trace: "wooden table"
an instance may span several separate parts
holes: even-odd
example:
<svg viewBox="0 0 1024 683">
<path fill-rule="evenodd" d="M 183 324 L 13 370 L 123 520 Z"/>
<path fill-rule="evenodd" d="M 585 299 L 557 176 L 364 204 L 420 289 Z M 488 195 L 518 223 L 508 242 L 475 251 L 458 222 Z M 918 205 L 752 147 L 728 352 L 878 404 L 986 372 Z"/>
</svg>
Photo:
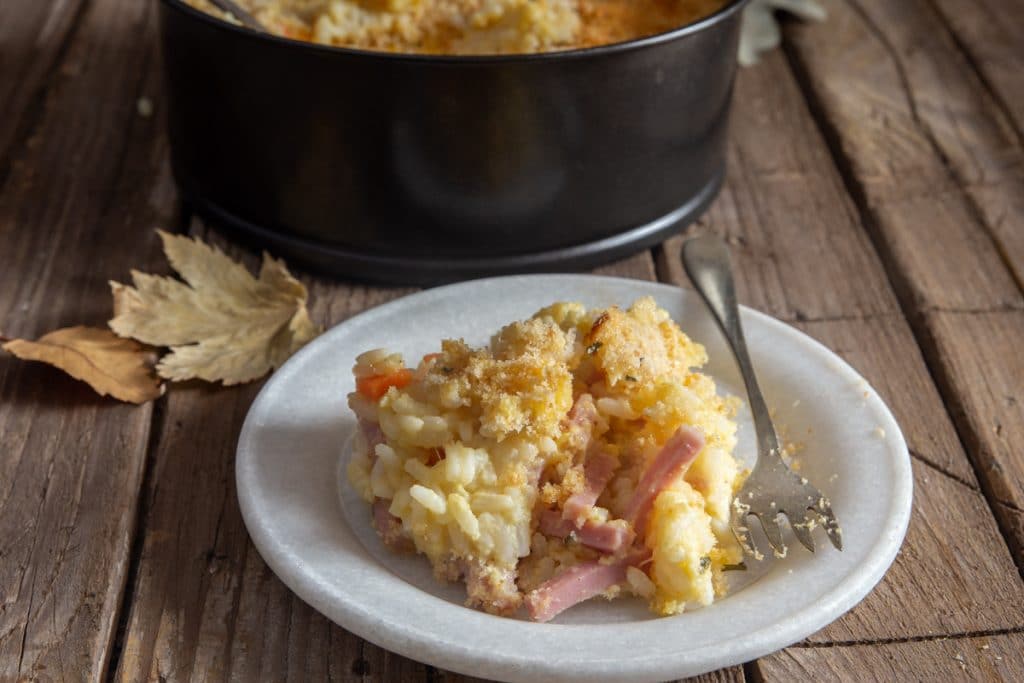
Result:
<svg viewBox="0 0 1024 683">
<path fill-rule="evenodd" d="M 801 643 L 763 659 L 701 677 L 708 681 L 1024 679 L 1024 206 L 1024 0 L 834 0 L 825 25 L 787 26 L 785 47 L 738 77 L 727 186 L 710 212 L 694 229 L 721 232 L 734 247 L 744 303 L 791 323 L 840 353 L 880 391 L 906 432 L 915 471 L 914 513 L 902 552 L 882 583 L 859 607 Z M 347 633 L 307 607 L 275 578 L 249 542 L 237 505 L 232 466 L 236 435 L 258 385 L 233 388 L 181 384 L 155 403 L 136 408 L 103 399 L 52 369 L 0 355 L 0 680 L 458 680 L 462 678 L 390 654 Z M 0 323 L 3 334 L 33 338 L 63 325 L 104 323 L 110 315 L 108 279 L 125 279 L 130 268 L 166 271 L 152 227 L 199 233 L 251 259 L 183 209 L 170 176 L 153 2 L 130 0 L 5 0 L 0 6 Z M 404 293 L 299 274 L 312 288 L 315 318 L 329 325 Z M 599 272 L 687 285 L 677 260 L 681 237 Z"/>
</svg>

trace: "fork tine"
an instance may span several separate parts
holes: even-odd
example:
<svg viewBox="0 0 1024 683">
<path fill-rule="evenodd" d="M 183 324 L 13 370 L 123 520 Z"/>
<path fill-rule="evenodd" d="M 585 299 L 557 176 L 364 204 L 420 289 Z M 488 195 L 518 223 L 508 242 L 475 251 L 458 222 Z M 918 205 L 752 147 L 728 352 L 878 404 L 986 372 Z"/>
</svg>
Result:
<svg viewBox="0 0 1024 683">
<path fill-rule="evenodd" d="M 807 518 L 801 519 L 796 519 L 790 518 L 792 530 L 797 539 L 805 548 L 811 552 L 815 552 L 815 544 L 810 530 L 811 527 Z"/>
<path fill-rule="evenodd" d="M 758 514 L 756 515 L 761 524 L 768 541 L 777 557 L 784 557 L 787 552 L 787 548 L 782 538 L 782 534 L 777 519 L 777 513 L 772 515 L 764 514 Z"/>
<path fill-rule="evenodd" d="M 817 504 L 811 507 L 821 516 L 821 522 L 831 543 L 837 550 L 842 551 L 843 547 L 842 540 L 842 532 L 832 510 L 830 502 L 824 498 L 819 498 Z"/>
<path fill-rule="evenodd" d="M 739 543 L 745 554 L 756 556 L 758 555 L 758 550 L 754 542 L 747 525 L 749 519 L 744 515 L 734 514 L 731 523 L 731 528 L 734 535 Z"/>
<path fill-rule="evenodd" d="M 837 550 L 842 551 L 843 547 L 842 535 L 842 531 L 834 517 L 827 517 L 823 525 L 826 531 L 828 537 L 832 544 Z"/>
</svg>

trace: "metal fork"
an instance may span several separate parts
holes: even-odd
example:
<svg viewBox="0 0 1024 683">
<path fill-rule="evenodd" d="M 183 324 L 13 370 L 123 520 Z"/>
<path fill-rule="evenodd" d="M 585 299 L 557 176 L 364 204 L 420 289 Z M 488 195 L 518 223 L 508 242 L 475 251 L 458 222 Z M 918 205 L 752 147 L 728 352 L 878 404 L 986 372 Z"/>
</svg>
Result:
<svg viewBox="0 0 1024 683">
<path fill-rule="evenodd" d="M 756 378 L 742 329 L 727 245 L 719 237 L 709 234 L 686 240 L 682 251 L 682 263 L 691 280 L 713 314 L 735 357 L 746 387 L 758 443 L 758 460 L 734 502 L 731 526 L 748 553 L 759 556 L 747 532 L 746 519 L 752 514 L 760 521 L 768 541 L 777 557 L 784 557 L 787 551 L 778 518 L 785 514 L 798 541 L 813 553 L 815 548 L 811 530 L 821 524 L 835 548 L 842 551 L 842 534 L 828 499 L 805 478 L 793 472 L 783 460 L 777 434 Z"/>
</svg>

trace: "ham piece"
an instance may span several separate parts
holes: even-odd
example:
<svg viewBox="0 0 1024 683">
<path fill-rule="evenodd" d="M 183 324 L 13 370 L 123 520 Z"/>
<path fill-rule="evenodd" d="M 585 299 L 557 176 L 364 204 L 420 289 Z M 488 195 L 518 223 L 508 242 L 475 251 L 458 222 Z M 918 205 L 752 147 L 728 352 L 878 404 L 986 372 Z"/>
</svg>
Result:
<svg viewBox="0 0 1024 683">
<path fill-rule="evenodd" d="M 583 544 L 606 553 L 616 553 L 632 544 L 635 534 L 631 526 L 623 520 L 614 520 L 606 522 L 598 522 L 591 520 L 586 520 L 578 529 L 574 522 L 564 519 L 557 509 L 549 509 L 542 512 L 540 516 L 540 531 L 548 536 L 565 539 L 571 534 L 575 534 L 576 538 Z"/>
<path fill-rule="evenodd" d="M 579 529 L 575 531 L 581 543 L 597 550 L 611 554 L 618 553 L 632 544 L 636 535 L 631 525 L 623 520 L 612 520 L 604 523 L 588 521 Z"/>
<path fill-rule="evenodd" d="M 615 460 L 603 453 L 597 452 L 587 459 L 586 486 L 584 491 L 575 494 L 567 500 L 561 514 L 556 510 L 544 510 L 539 519 L 541 532 L 552 537 L 565 538 L 574 533 L 580 542 L 595 549 L 614 554 L 631 545 L 637 536 L 637 531 L 645 528 L 648 514 L 658 494 L 684 472 L 704 446 L 704 437 L 698 430 L 684 425 L 669 439 L 644 473 L 628 506 L 624 519 L 601 522 L 586 519 L 586 515 L 614 472 Z"/>
<path fill-rule="evenodd" d="M 601 450 L 590 449 L 584 464 L 584 474 L 585 482 L 584 489 L 570 496 L 565 502 L 563 508 L 563 517 L 567 520 L 572 521 L 577 527 L 581 526 L 587 514 L 593 507 L 611 479 L 617 466 L 617 461 L 613 456 Z"/>
<path fill-rule="evenodd" d="M 683 426 L 669 439 L 644 473 L 629 503 L 624 517 L 637 531 L 645 529 L 648 514 L 658 494 L 686 470 L 703 448 L 705 441 L 702 433 L 696 429 L 688 426 Z"/>
<path fill-rule="evenodd" d="M 643 563 L 650 552 L 639 552 L 609 564 L 603 564 L 599 562 L 584 562 L 570 567 L 526 595 L 525 602 L 530 616 L 534 621 L 545 622 L 549 621 L 563 611 L 579 603 L 605 592 L 610 588 L 625 581 L 627 567 Z"/>
<path fill-rule="evenodd" d="M 611 587 L 626 580 L 626 563 L 602 564 L 595 562 L 584 562 L 569 568 L 528 594 L 525 601 L 532 620 L 546 623 L 566 609 L 602 593 Z"/>
<path fill-rule="evenodd" d="M 564 518 L 558 509 L 545 509 L 540 513 L 539 520 L 539 528 L 542 533 L 548 536 L 559 538 L 567 538 L 575 529 L 574 523 Z"/>
</svg>

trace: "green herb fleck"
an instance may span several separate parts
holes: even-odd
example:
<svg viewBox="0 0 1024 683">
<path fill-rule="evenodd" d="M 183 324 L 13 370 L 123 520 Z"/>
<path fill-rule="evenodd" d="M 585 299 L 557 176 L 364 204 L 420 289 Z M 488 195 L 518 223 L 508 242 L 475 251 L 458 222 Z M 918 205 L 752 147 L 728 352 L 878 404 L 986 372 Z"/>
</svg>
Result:
<svg viewBox="0 0 1024 683">
<path fill-rule="evenodd" d="M 700 573 L 706 572 L 710 568 L 711 564 L 711 558 L 708 556 L 702 556 L 700 559 Z"/>
<path fill-rule="evenodd" d="M 736 564 L 729 564 L 723 565 L 723 571 L 747 571 L 747 566 L 742 562 Z"/>
<path fill-rule="evenodd" d="M 638 381 L 637 378 L 631 375 L 625 375 L 624 379 L 630 382 L 634 382 Z"/>
<path fill-rule="evenodd" d="M 453 368 L 445 366 L 441 368 L 443 373 L 445 374 L 449 374 L 453 372 Z"/>
<path fill-rule="evenodd" d="M 589 355 L 593 355 L 603 346 L 603 342 L 595 342 L 586 349 L 586 353 Z"/>
</svg>

